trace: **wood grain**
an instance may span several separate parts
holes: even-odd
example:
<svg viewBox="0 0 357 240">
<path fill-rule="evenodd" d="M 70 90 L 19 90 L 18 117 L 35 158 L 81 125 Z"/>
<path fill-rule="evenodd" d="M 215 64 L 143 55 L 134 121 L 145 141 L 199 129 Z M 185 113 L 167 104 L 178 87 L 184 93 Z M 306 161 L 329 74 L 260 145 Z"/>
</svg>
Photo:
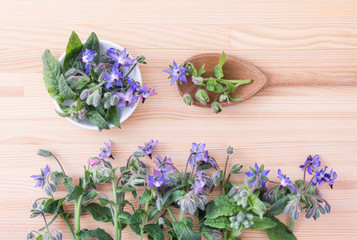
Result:
<svg viewBox="0 0 357 240">
<path fill-rule="evenodd" d="M 317 222 L 301 218 L 296 224 L 295 234 L 300 239 L 357 239 L 357 180 L 355 176 L 357 169 L 357 14 L 357 2 L 352 0 L 281 1 L 261 0 L 241 0 L 151 1 L 127 0 L 123 1 L 103 0 L 72 1 L 26 0 L 7 1 L 0 0 L 0 145 L 0 239 L 22 239 L 29 230 L 43 227 L 41 219 L 29 219 L 29 210 L 33 200 L 42 195 L 40 189 L 33 189 L 33 182 L 28 176 L 38 173 L 40 167 L 49 164 L 53 169 L 57 168 L 55 163 L 36 156 L 37 149 L 41 147 L 54 151 L 61 160 L 68 173 L 78 179 L 87 158 L 96 154 L 103 141 L 112 140 L 114 144 L 115 165 L 121 166 L 130 153 L 140 145 L 152 138 L 160 140 L 156 153 L 171 156 L 179 168 L 183 169 L 191 142 L 205 142 L 212 155 L 223 165 L 225 148 L 230 144 L 237 150 L 230 164 L 241 163 L 247 166 L 264 162 L 273 177 L 279 167 L 292 178 L 298 178 L 301 174 L 297 166 L 303 162 L 308 154 L 319 154 L 324 163 L 338 172 L 338 180 L 333 190 L 324 187 L 323 192 L 332 204 L 332 214 L 322 216 Z M 146 54 L 149 65 L 141 67 L 144 81 L 151 85 L 155 85 L 159 94 L 138 107 L 132 116 L 123 124 L 123 128 L 100 133 L 81 129 L 72 125 L 54 112 L 54 106 L 43 85 L 41 55 L 48 47 L 58 58 L 64 50 L 71 30 L 76 30 L 83 40 L 94 30 L 101 39 L 109 40 L 128 48 L 133 55 Z M 194 54 L 223 51 L 252 62 L 267 74 L 272 87 L 266 88 L 248 101 L 233 107 L 226 107 L 220 115 L 213 115 L 210 109 L 184 106 L 175 87 L 170 86 L 162 70 L 174 59 L 180 63 Z M 83 226 L 89 228 L 104 227 L 112 233 L 110 225 L 95 223 L 87 215 L 83 220 Z M 249 230 L 242 235 L 242 239 L 266 239 L 263 232 Z M 59 221 L 52 226 L 63 229 L 66 240 L 71 238 L 63 223 Z M 125 230 L 124 239 L 137 239 L 129 230 Z M 297 81 L 304 81 L 304 86 L 283 86 Z M 148 165 L 153 166 L 151 161 L 147 160 Z"/>
</svg>

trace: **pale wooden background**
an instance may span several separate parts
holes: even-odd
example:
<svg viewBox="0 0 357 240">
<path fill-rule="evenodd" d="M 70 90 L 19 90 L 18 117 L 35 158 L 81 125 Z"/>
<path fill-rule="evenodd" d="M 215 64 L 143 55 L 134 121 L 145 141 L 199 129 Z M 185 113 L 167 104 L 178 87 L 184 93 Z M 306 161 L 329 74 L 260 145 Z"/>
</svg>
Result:
<svg viewBox="0 0 357 240">
<path fill-rule="evenodd" d="M 0 153 L 0 239 L 24 239 L 27 232 L 43 225 L 41 219 L 29 219 L 29 210 L 33 200 L 43 194 L 39 189 L 33 189 L 34 182 L 28 177 L 49 162 L 35 155 L 39 146 L 53 151 L 58 155 L 69 174 L 79 177 L 83 165 L 88 157 L 96 154 L 103 141 L 113 139 L 117 165 L 121 165 L 133 149 L 152 138 L 161 140 L 157 152 L 171 156 L 177 165 L 182 168 L 192 141 L 205 142 L 213 155 L 223 163 L 225 149 L 229 144 L 239 149 L 233 158 L 234 163 L 252 164 L 256 161 L 271 169 L 271 177 L 275 178 L 276 170 L 280 168 L 293 178 L 300 177 L 301 171 L 296 167 L 303 162 L 308 154 L 320 154 L 324 163 L 337 171 L 339 175 L 333 191 L 324 185 L 323 193 L 332 204 L 332 214 L 322 217 L 318 221 L 301 219 L 296 223 L 296 234 L 299 239 L 357 239 L 357 180 L 355 176 L 357 169 L 357 85 L 348 84 L 357 80 L 357 1 L 339 0 L 260 1 L 256 0 L 226 1 L 197 0 L 185 1 L 135 1 L 89 0 L 83 1 L 15 0 L 1 1 L 0 16 Z M 126 47 L 133 55 L 146 54 L 149 65 L 142 67 L 143 79 L 151 85 L 155 85 L 159 94 L 138 107 L 132 117 L 124 123 L 122 130 L 116 129 L 99 133 L 78 128 L 56 114 L 51 100 L 45 89 L 42 78 L 41 54 L 48 47 L 57 58 L 65 49 L 67 39 L 73 29 L 84 39 L 94 30 L 101 39 L 109 40 Z M 272 82 L 293 82 L 297 79 L 308 79 L 310 83 L 328 80 L 335 84 L 327 86 L 284 86 L 267 88 L 247 102 L 227 108 L 219 115 L 213 115 L 209 109 L 184 106 L 175 87 L 170 87 L 163 69 L 174 59 L 180 62 L 194 54 L 206 52 L 221 52 L 222 50 L 250 61 L 267 73 Z M 265 239 L 264 233 L 257 231 L 246 231 L 241 239 Z M 94 228 L 97 224 L 86 219 L 82 222 L 85 227 Z M 137 239 L 130 231 L 125 231 L 125 239 Z M 58 223 L 52 226 L 65 229 L 64 224 Z M 52 161 L 49 166 L 57 168 L 56 164 Z M 70 238 L 65 230 L 65 240 Z M 110 229 L 109 225 L 98 225 Z"/>
</svg>

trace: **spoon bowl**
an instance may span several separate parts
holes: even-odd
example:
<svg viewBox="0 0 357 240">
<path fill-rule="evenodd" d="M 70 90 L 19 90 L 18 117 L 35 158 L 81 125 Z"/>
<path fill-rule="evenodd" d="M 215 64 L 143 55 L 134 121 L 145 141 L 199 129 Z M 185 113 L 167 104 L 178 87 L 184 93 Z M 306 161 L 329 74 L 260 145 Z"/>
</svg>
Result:
<svg viewBox="0 0 357 240">
<path fill-rule="evenodd" d="M 267 76 L 258 68 L 249 62 L 240 58 L 229 55 L 227 55 L 227 59 L 223 67 L 224 79 L 232 80 L 253 79 L 253 83 L 242 85 L 237 87 L 235 92 L 230 94 L 233 97 L 238 97 L 243 99 L 243 101 L 239 101 L 221 102 L 222 106 L 227 106 L 242 102 L 248 99 L 254 95 L 266 85 L 267 81 Z M 214 77 L 214 66 L 219 63 L 221 54 L 213 53 L 206 53 L 200 54 L 191 57 L 184 62 L 185 66 L 189 61 L 194 65 L 196 69 L 200 69 L 205 64 L 206 72 L 202 76 L 203 78 Z M 210 100 L 208 104 L 204 105 L 197 101 L 194 95 L 199 86 L 195 86 L 191 80 L 191 76 L 187 76 L 187 83 L 182 83 L 177 80 L 177 89 L 182 97 L 185 93 L 191 93 L 193 100 L 193 104 L 202 107 L 210 107 L 210 105 L 214 100 L 218 100 L 220 94 L 207 90 Z"/>
</svg>

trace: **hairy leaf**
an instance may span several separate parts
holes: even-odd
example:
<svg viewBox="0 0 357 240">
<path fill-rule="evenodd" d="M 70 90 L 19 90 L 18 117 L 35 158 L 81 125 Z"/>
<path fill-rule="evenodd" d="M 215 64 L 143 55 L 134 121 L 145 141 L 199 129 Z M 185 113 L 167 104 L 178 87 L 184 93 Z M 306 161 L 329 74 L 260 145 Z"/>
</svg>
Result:
<svg viewBox="0 0 357 240">
<path fill-rule="evenodd" d="M 188 227 L 184 222 L 175 222 L 174 221 L 173 226 L 175 233 L 179 240 L 201 240 L 201 234 L 193 231 L 192 228 Z"/>
<path fill-rule="evenodd" d="M 77 185 L 68 196 L 67 198 L 67 202 L 71 202 L 70 201 L 78 199 L 79 197 L 85 193 L 85 190 L 81 187 Z"/>
<path fill-rule="evenodd" d="M 98 239 L 99 240 L 113 240 L 111 236 L 102 229 L 100 228 L 98 228 L 94 230 L 83 229 L 77 233 L 77 237 L 78 235 L 81 239 L 85 239 L 89 237 Z"/>
<path fill-rule="evenodd" d="M 242 210 L 236 203 L 233 199 L 228 197 L 229 196 L 220 196 L 215 198 L 209 203 L 208 204 L 206 210 L 206 218 L 214 219 L 215 218 L 222 216 L 230 216 L 235 215 Z"/>
<path fill-rule="evenodd" d="M 79 55 L 83 47 L 83 45 L 77 34 L 73 31 L 70 37 L 67 45 L 65 58 L 63 64 L 63 70 L 64 74 L 66 72 L 73 67 L 78 58 Z"/>
<path fill-rule="evenodd" d="M 110 107 L 107 111 L 105 119 L 106 119 L 115 126 L 119 128 L 121 128 L 120 121 L 120 117 L 116 107 L 114 106 L 112 107 Z"/>
<path fill-rule="evenodd" d="M 68 99 L 75 100 L 77 96 L 78 95 L 74 92 L 72 90 L 68 85 L 62 73 L 61 75 L 58 82 L 58 86 L 60 95 L 66 100 Z"/>
<path fill-rule="evenodd" d="M 42 55 L 43 69 L 43 76 L 46 87 L 48 92 L 52 98 L 61 103 L 63 102 L 63 98 L 61 97 L 59 93 L 59 89 L 58 85 L 59 79 L 62 73 L 61 65 L 59 61 L 53 56 L 49 50 L 45 50 L 44 54 Z"/>
<path fill-rule="evenodd" d="M 93 110 L 92 110 L 87 113 L 87 116 L 90 122 L 96 125 L 100 131 L 103 129 L 109 129 L 109 126 L 107 122 L 97 111 Z"/>
<path fill-rule="evenodd" d="M 207 226 L 220 229 L 224 229 L 231 230 L 230 225 L 231 222 L 230 221 L 228 217 L 223 216 L 212 219 L 206 219 L 204 223 Z"/>
<path fill-rule="evenodd" d="M 266 207 L 262 201 L 254 194 L 250 194 L 248 197 L 248 204 L 252 207 L 252 211 L 256 214 L 262 219 L 263 217 L 263 215 L 266 211 Z"/>
<path fill-rule="evenodd" d="M 162 230 L 160 226 L 156 224 L 149 224 L 144 226 L 144 232 L 149 234 L 153 239 L 158 240 L 164 240 L 164 235 Z"/>
<path fill-rule="evenodd" d="M 102 206 L 98 204 L 94 203 L 91 203 L 87 205 L 86 204 L 85 208 L 92 216 L 95 221 L 106 222 L 112 222 L 113 224 L 113 220 L 111 215 L 111 211 L 108 207 Z"/>
<path fill-rule="evenodd" d="M 275 215 L 280 215 L 284 210 L 286 206 L 290 199 L 289 196 L 286 196 L 280 199 L 273 205 L 269 211 L 270 214 Z"/>
<path fill-rule="evenodd" d="M 257 229 L 261 230 L 271 228 L 276 226 L 276 224 L 272 219 L 267 217 L 263 217 L 263 219 L 261 219 L 258 217 L 254 216 L 253 219 L 254 224 L 249 227 L 249 229 Z"/>
<path fill-rule="evenodd" d="M 282 240 L 280 239 L 289 240 L 296 240 L 296 238 L 293 233 L 291 233 L 287 227 L 276 218 L 275 217 L 271 215 L 267 215 L 267 217 L 272 218 L 270 219 L 276 223 L 276 226 L 271 228 L 266 229 L 264 230 L 269 238 L 271 240 Z"/>
</svg>

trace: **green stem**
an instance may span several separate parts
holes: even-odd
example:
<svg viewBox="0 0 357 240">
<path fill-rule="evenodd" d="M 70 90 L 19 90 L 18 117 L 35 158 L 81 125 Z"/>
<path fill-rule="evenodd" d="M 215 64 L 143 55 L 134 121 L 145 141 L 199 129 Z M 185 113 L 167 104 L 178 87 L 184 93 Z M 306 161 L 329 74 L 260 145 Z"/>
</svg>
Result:
<svg viewBox="0 0 357 240">
<path fill-rule="evenodd" d="M 224 184 L 225 186 L 225 181 L 227 170 L 229 159 L 229 155 L 227 155 L 226 164 L 225 162 L 225 167 L 223 175 L 222 184 L 222 192 L 224 196 L 225 194 L 225 189 Z"/>
<path fill-rule="evenodd" d="M 227 230 L 224 230 L 223 232 L 224 236 L 224 240 L 227 240 Z"/>
<path fill-rule="evenodd" d="M 81 230 L 80 225 L 80 217 L 82 210 L 82 203 L 84 195 L 83 193 L 78 199 L 74 201 L 75 205 L 75 211 L 74 215 L 75 219 L 75 226 L 76 240 L 80 240 L 82 239 L 78 236 L 77 235 L 80 230 Z M 85 191 L 86 192 L 87 187 L 87 183 L 84 183 L 83 188 Z"/>
<path fill-rule="evenodd" d="M 75 200 L 75 211 L 74 215 L 75 219 L 75 228 L 76 238 L 74 239 L 79 240 L 81 239 L 77 234 L 80 230 L 80 221 L 81 209 L 81 205 L 83 197 L 83 195 L 81 195 L 78 200 Z"/>
<path fill-rule="evenodd" d="M 223 82 L 238 83 L 243 84 L 250 83 L 254 80 L 252 79 L 245 79 L 239 80 L 221 79 L 213 78 L 215 80 L 218 81 Z M 212 78 L 204 78 L 203 80 L 206 81 L 211 80 L 209 79 L 213 79 Z"/>
<path fill-rule="evenodd" d="M 119 212 L 118 210 L 119 215 L 123 213 L 123 209 L 122 202 L 123 202 L 125 197 L 125 193 L 120 193 L 119 196 L 120 205 L 119 206 Z M 119 227 L 118 240 L 121 240 L 122 236 L 122 232 L 123 226 L 121 222 L 119 222 Z"/>
<path fill-rule="evenodd" d="M 184 219 L 185 212 L 184 211 L 180 211 L 180 221 L 183 221 Z"/>
<path fill-rule="evenodd" d="M 69 222 L 69 221 L 66 215 L 62 213 L 61 215 L 60 213 L 60 215 L 64 221 L 69 230 L 71 234 L 73 239 L 75 240 L 76 238 L 75 234 L 74 233 L 73 229 L 70 223 Z"/>
<path fill-rule="evenodd" d="M 172 211 L 170 207 L 168 208 L 167 209 L 170 216 L 174 222 L 177 222 L 176 218 Z"/>
<path fill-rule="evenodd" d="M 145 216 L 142 223 L 141 228 L 140 240 L 142 240 L 144 235 L 144 229 L 146 222 L 148 212 L 150 197 L 146 202 L 144 211 L 145 215 Z"/>
<path fill-rule="evenodd" d="M 113 219 L 114 224 L 115 238 L 113 239 L 118 240 L 119 238 L 119 234 L 118 217 L 118 209 L 117 198 L 117 194 L 115 182 L 115 181 L 114 177 L 112 180 L 112 184 L 113 190 L 112 188 L 113 193 L 114 209 L 114 214 Z"/>
</svg>

